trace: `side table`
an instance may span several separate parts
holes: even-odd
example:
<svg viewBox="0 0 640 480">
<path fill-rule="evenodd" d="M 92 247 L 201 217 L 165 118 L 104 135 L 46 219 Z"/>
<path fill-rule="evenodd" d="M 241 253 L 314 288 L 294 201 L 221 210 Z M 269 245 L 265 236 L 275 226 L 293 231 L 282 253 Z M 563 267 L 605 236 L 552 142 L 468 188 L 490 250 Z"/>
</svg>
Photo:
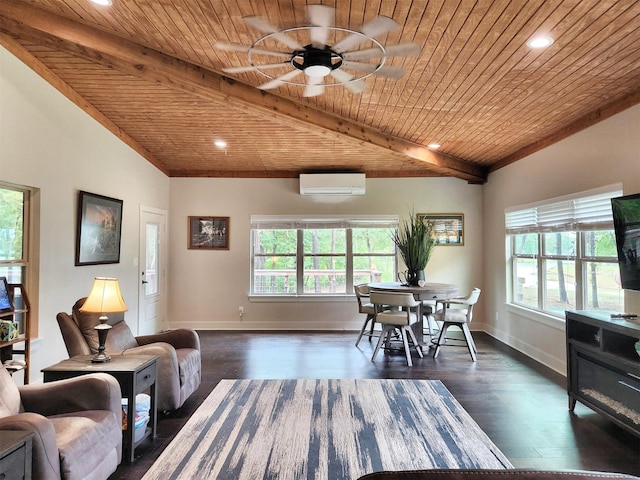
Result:
<svg viewBox="0 0 640 480">
<path fill-rule="evenodd" d="M 126 454 L 125 458 L 129 463 L 134 461 L 134 448 L 147 437 L 155 438 L 157 425 L 156 401 L 157 397 L 156 387 L 157 373 L 157 356 L 147 355 L 112 355 L 111 361 L 103 363 L 91 363 L 92 356 L 76 356 L 53 365 L 42 370 L 45 382 L 60 380 L 91 373 L 107 373 L 116 378 L 120 385 L 122 396 L 127 399 L 127 427 L 123 432 L 123 449 Z M 142 435 L 136 443 L 135 438 L 135 399 L 137 394 L 142 393 L 148 389 L 151 398 L 150 407 L 150 420 L 143 437 Z"/>
<path fill-rule="evenodd" d="M 24 431 L 15 431 L 3 430 L 0 436 L 0 479 L 22 479 L 31 480 L 32 458 L 32 433 Z"/>
</svg>

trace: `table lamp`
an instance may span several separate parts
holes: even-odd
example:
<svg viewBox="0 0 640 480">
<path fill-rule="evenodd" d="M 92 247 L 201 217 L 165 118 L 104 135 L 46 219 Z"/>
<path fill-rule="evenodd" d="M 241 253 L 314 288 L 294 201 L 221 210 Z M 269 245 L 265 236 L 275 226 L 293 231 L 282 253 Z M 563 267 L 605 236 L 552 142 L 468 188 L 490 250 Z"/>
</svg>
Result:
<svg viewBox="0 0 640 480">
<path fill-rule="evenodd" d="M 108 331 L 113 327 L 107 323 L 108 318 L 106 313 L 118 313 L 127 311 L 128 309 L 122 297 L 119 285 L 117 278 L 100 277 L 96 277 L 91 291 L 80 311 L 90 313 L 100 313 L 99 319 L 100 323 L 95 328 L 98 334 L 99 346 L 97 355 L 91 361 L 95 363 L 102 363 L 110 361 L 111 357 L 105 354 L 105 347 Z"/>
</svg>

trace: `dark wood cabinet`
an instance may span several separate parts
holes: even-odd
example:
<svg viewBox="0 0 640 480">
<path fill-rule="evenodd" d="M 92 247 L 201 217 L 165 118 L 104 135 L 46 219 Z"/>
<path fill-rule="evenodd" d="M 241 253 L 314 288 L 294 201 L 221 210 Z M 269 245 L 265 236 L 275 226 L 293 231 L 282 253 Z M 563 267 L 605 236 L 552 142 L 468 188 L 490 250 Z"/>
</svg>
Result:
<svg viewBox="0 0 640 480">
<path fill-rule="evenodd" d="M 31 480 L 32 458 L 32 432 L 4 430 L 0 439 L 0 479 L 15 480 Z"/>
<path fill-rule="evenodd" d="M 573 411 L 577 401 L 605 416 L 622 427 L 640 436 L 640 357 L 636 352 L 635 345 L 640 339 L 640 322 L 610 317 L 610 314 L 602 312 L 567 311 L 566 318 L 567 360 L 567 378 L 569 401 L 569 409 Z"/>
</svg>

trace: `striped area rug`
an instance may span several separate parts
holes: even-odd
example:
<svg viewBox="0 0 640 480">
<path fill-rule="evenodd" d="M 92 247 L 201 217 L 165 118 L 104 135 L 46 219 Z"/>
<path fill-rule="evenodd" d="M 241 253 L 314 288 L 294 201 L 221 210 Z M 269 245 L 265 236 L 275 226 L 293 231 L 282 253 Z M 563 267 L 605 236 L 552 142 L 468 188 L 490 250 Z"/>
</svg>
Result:
<svg viewBox="0 0 640 480">
<path fill-rule="evenodd" d="M 440 381 L 414 380 L 222 380 L 194 414 L 145 475 L 142 480 L 195 479 L 213 479 L 254 480 L 258 479 L 297 480 L 301 479 L 354 480 L 366 473 L 387 470 L 442 468 L 511 468 L 509 462 Z"/>
</svg>

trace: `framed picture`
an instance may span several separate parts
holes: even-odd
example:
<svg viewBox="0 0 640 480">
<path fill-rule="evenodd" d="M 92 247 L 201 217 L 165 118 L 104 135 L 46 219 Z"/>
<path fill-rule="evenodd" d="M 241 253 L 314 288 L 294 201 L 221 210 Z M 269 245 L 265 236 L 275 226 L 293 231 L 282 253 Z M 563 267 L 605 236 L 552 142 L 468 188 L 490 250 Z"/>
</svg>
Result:
<svg viewBox="0 0 640 480">
<path fill-rule="evenodd" d="M 76 255 L 75 266 L 116 263 L 120 262 L 120 251 L 123 201 L 91 193 L 79 191 L 76 239 Z"/>
<path fill-rule="evenodd" d="M 464 214 L 417 214 L 418 218 L 432 223 L 436 240 L 436 245 L 459 246 L 464 245 Z"/>
<path fill-rule="evenodd" d="M 229 217 L 221 217 L 205 216 L 201 217 L 195 216 L 189 216 L 189 226 L 188 249 L 196 249 L 229 250 Z"/>
</svg>

